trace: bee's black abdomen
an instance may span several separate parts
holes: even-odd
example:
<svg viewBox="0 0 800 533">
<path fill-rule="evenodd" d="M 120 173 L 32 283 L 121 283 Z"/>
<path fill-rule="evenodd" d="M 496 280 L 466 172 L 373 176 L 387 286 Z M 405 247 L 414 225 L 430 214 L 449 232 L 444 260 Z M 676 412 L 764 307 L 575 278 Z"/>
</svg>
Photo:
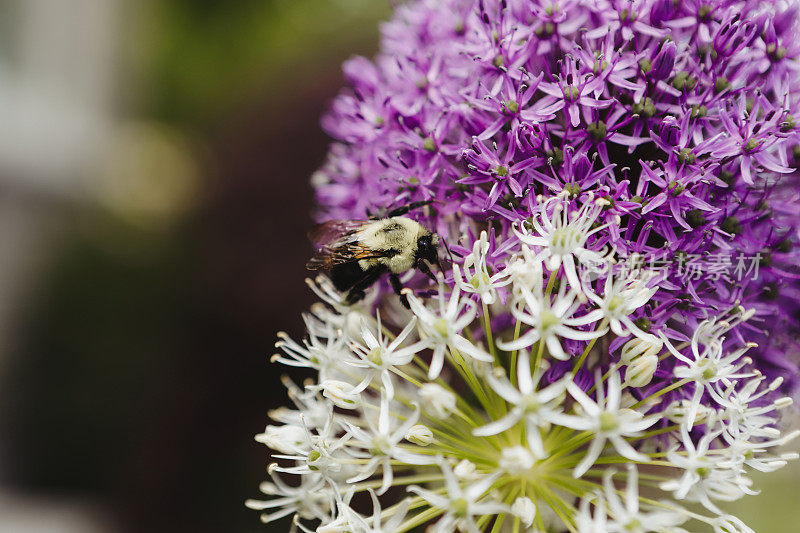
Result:
<svg viewBox="0 0 800 533">
<path fill-rule="evenodd" d="M 337 290 L 341 291 L 345 291 L 353 287 L 358 282 L 365 277 L 367 273 L 359 266 L 358 262 L 352 262 L 334 266 L 330 271 L 330 277 Z"/>
</svg>

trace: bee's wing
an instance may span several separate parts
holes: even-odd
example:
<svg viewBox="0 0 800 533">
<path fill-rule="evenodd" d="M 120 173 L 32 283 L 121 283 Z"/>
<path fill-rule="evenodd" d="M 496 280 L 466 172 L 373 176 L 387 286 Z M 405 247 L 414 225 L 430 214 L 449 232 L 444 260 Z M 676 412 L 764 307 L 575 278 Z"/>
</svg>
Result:
<svg viewBox="0 0 800 533">
<path fill-rule="evenodd" d="M 309 270 L 329 270 L 337 265 L 355 262 L 364 259 L 369 259 L 389 256 L 389 252 L 377 250 L 370 250 L 359 243 L 359 233 L 361 229 L 372 221 L 346 220 L 335 220 L 321 224 L 309 233 L 309 237 L 318 249 L 315 255 L 306 265 Z"/>
<path fill-rule="evenodd" d="M 307 263 L 306 267 L 310 270 L 329 270 L 335 266 L 358 261 L 364 259 L 371 259 L 385 257 L 391 257 L 391 251 L 385 250 L 373 250 L 366 248 L 355 242 L 344 243 L 331 247 L 324 247 L 317 251 L 314 257 Z"/>
<path fill-rule="evenodd" d="M 332 220 L 319 224 L 309 231 L 308 236 L 314 246 L 321 249 L 326 248 L 335 247 L 340 244 L 353 241 L 357 239 L 356 233 L 370 221 L 352 220 Z"/>
</svg>

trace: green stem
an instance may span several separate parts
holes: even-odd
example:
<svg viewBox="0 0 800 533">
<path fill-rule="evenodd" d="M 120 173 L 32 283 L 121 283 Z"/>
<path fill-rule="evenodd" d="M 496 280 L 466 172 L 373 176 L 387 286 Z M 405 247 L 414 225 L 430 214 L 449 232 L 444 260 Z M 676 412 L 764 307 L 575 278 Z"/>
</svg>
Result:
<svg viewBox="0 0 800 533">
<path fill-rule="evenodd" d="M 414 516 L 399 526 L 397 533 L 404 533 L 430 520 L 443 513 L 444 509 L 430 508 Z"/>
<path fill-rule="evenodd" d="M 482 303 L 483 315 L 483 325 L 484 331 L 489 349 L 491 354 L 498 365 L 500 364 L 497 354 L 492 332 L 489 311 L 487 304 L 484 302 Z"/>
<path fill-rule="evenodd" d="M 536 376 L 539 371 L 543 357 L 544 345 L 543 339 L 540 339 L 537 343 L 537 353 L 535 358 L 535 362 L 533 368 L 531 369 L 532 375 Z"/>
<path fill-rule="evenodd" d="M 550 274 L 546 288 L 545 297 L 548 298 L 551 296 L 552 290 L 553 287 L 557 278 L 557 270 L 553 270 Z"/>
<path fill-rule="evenodd" d="M 693 380 L 690 378 L 685 378 L 681 380 L 661 389 L 655 393 L 640 401 L 636 403 L 633 407 L 633 409 L 640 407 L 650 401 L 659 397 L 688 383 Z"/>
<path fill-rule="evenodd" d="M 423 483 L 443 480 L 443 474 L 418 474 L 420 475 L 397 477 L 393 478 L 393 486 Z M 377 480 L 373 481 L 363 482 L 351 486 L 358 492 L 371 488 L 375 489 L 382 485 L 382 480 Z"/>
<path fill-rule="evenodd" d="M 578 371 L 582 366 L 586 359 L 599 337 L 595 337 L 597 338 L 592 339 L 585 349 L 583 353 L 579 359 L 574 366 L 572 372 L 573 376 L 577 374 Z M 608 318 L 603 318 L 600 325 L 596 330 L 601 330 L 605 327 L 608 322 Z"/>
<path fill-rule="evenodd" d="M 509 369 L 509 373 L 511 382 L 516 388 L 517 384 L 517 373 L 516 368 L 517 364 L 518 350 L 514 350 L 511 355 Z M 514 341 L 517 341 L 519 338 L 521 330 L 521 321 L 517 319 L 514 331 Z"/>
<path fill-rule="evenodd" d="M 494 418 L 495 412 L 493 402 L 490 400 L 480 382 L 469 368 L 464 358 L 460 353 L 458 349 L 451 345 L 449 345 L 449 352 L 454 363 L 454 366 L 487 412 Z"/>
</svg>

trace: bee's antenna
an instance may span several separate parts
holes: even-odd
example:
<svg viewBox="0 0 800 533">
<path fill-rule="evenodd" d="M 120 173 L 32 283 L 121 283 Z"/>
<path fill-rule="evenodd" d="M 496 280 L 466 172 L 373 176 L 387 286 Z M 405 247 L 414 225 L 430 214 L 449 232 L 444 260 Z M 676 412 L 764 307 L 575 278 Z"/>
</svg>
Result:
<svg viewBox="0 0 800 533">
<path fill-rule="evenodd" d="M 403 206 L 393 209 L 388 212 L 386 216 L 389 217 L 399 216 L 407 214 L 409 211 L 434 203 L 442 203 L 436 200 L 426 200 L 422 201 L 412 202 Z"/>
<path fill-rule="evenodd" d="M 455 263 L 454 262 L 452 253 L 447 243 L 446 239 L 442 236 L 441 239 L 443 243 L 444 244 L 450 258 L 451 264 Z M 439 264 L 440 271 L 442 270 L 440 265 Z"/>
</svg>

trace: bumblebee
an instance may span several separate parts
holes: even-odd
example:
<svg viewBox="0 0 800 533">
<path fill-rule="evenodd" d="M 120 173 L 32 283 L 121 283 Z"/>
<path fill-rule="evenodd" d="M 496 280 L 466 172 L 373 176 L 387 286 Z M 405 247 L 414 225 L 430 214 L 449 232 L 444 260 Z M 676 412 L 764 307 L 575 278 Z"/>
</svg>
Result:
<svg viewBox="0 0 800 533">
<path fill-rule="evenodd" d="M 399 275 L 416 268 L 435 281 L 435 277 L 428 264 L 436 264 L 441 271 L 438 253 L 439 237 L 411 218 L 403 216 L 411 210 L 431 202 L 415 202 L 389 212 L 385 218 L 372 218 L 365 220 L 334 220 L 322 224 L 309 236 L 319 250 L 306 266 L 310 270 L 321 270 L 327 272 L 337 290 L 347 293 L 344 302 L 351 305 L 364 298 L 366 289 L 374 283 L 383 275 L 388 273 L 393 290 L 400 296 L 401 303 L 408 309 L 409 304 L 405 295 L 401 293 L 403 288 Z"/>
</svg>

